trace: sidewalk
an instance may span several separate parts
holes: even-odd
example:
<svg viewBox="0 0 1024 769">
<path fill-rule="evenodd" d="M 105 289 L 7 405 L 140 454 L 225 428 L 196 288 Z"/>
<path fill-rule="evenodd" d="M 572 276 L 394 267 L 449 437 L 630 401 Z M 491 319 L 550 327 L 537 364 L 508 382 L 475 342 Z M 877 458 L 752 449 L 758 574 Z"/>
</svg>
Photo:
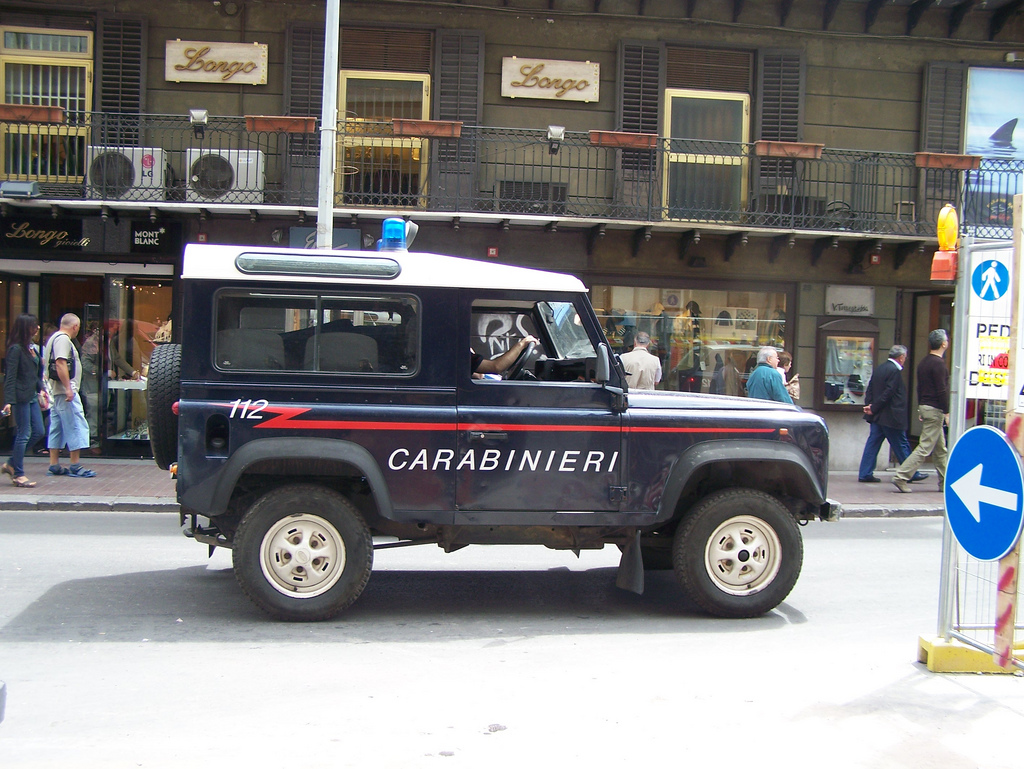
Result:
<svg viewBox="0 0 1024 769">
<path fill-rule="evenodd" d="M 31 489 L 17 488 L 10 484 L 6 476 L 0 476 L 0 511 L 65 510 L 90 511 L 177 512 L 174 483 L 167 472 L 159 469 L 151 459 L 103 459 L 83 458 L 83 465 L 96 471 L 97 477 L 83 479 L 48 475 L 46 458 L 32 457 L 26 459 L 26 474 L 39 485 Z M 943 495 L 938 490 L 934 470 L 926 466 L 927 479 L 912 485 L 914 493 L 899 494 L 891 484 L 892 472 L 875 472 L 882 482 L 875 484 L 858 483 L 856 472 L 832 472 L 829 481 L 829 497 L 840 502 L 847 517 L 898 517 L 943 514 Z"/>
</svg>

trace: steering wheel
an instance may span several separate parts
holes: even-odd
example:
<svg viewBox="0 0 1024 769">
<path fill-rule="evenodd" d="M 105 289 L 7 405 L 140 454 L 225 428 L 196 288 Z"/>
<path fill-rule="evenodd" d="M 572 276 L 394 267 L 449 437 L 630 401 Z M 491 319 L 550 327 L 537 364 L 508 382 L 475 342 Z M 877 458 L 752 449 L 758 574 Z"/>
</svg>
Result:
<svg viewBox="0 0 1024 769">
<path fill-rule="evenodd" d="M 504 377 L 507 380 L 513 380 L 522 378 L 528 361 L 532 358 L 537 349 L 537 342 L 529 342 L 523 350 L 505 372 Z"/>
</svg>

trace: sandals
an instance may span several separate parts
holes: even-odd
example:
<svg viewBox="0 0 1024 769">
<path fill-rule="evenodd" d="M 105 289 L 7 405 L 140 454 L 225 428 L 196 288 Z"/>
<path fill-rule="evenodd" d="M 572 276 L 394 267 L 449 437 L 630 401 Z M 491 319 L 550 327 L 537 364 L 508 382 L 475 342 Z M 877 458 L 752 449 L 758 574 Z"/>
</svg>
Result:
<svg viewBox="0 0 1024 769">
<path fill-rule="evenodd" d="M 24 476 L 20 476 L 16 477 L 13 477 L 12 482 L 15 487 L 24 488 L 32 488 L 36 487 L 37 483 L 30 481 Z"/>
<path fill-rule="evenodd" d="M 54 465 L 50 465 L 48 469 L 48 473 L 52 475 L 57 476 L 68 475 L 69 473 L 68 469 L 61 465 L 58 464 Z"/>
<path fill-rule="evenodd" d="M 76 464 L 69 467 L 67 474 L 72 477 L 83 478 L 89 478 L 97 476 L 94 470 L 88 469 Z"/>
<path fill-rule="evenodd" d="M 13 469 L 11 465 L 5 462 L 0 468 L 0 472 L 8 475 L 12 477 L 13 480 L 14 476 L 15 478 Z"/>
</svg>

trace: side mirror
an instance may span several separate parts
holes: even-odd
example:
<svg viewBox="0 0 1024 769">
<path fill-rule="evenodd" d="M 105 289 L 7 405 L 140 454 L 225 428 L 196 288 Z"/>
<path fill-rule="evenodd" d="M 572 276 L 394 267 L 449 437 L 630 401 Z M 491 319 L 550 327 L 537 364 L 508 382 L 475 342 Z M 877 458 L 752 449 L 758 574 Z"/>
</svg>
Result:
<svg viewBox="0 0 1024 769">
<path fill-rule="evenodd" d="M 611 379 L 611 366 L 609 349 L 607 344 L 601 343 L 598 347 L 597 351 L 596 370 L 596 381 L 601 384 L 605 384 Z"/>
</svg>

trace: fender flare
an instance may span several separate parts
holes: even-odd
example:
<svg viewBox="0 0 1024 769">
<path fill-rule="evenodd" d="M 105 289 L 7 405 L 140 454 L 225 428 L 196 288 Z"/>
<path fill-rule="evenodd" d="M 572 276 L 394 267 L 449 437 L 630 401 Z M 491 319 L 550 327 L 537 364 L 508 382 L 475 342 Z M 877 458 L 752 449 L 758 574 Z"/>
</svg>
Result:
<svg viewBox="0 0 1024 769">
<path fill-rule="evenodd" d="M 193 491 L 201 492 L 202 487 L 213 484 L 209 491 L 209 515 L 220 515 L 226 511 L 238 479 L 257 463 L 267 460 L 314 460 L 321 463 L 346 464 L 353 466 L 366 479 L 379 514 L 385 518 L 392 518 L 393 504 L 382 472 L 376 460 L 366 449 L 355 443 L 333 439 L 280 437 L 259 439 L 248 442 L 233 453 L 216 476 Z"/>
<path fill-rule="evenodd" d="M 673 467 L 660 502 L 657 518 L 658 523 L 670 520 L 675 514 L 676 507 L 692 475 L 702 467 L 722 462 L 743 461 L 785 463 L 796 468 L 805 477 L 818 505 L 823 504 L 826 498 L 820 482 L 806 454 L 795 445 L 774 441 L 752 440 L 742 441 L 731 440 L 704 442 L 691 447 L 683 453 Z"/>
</svg>

